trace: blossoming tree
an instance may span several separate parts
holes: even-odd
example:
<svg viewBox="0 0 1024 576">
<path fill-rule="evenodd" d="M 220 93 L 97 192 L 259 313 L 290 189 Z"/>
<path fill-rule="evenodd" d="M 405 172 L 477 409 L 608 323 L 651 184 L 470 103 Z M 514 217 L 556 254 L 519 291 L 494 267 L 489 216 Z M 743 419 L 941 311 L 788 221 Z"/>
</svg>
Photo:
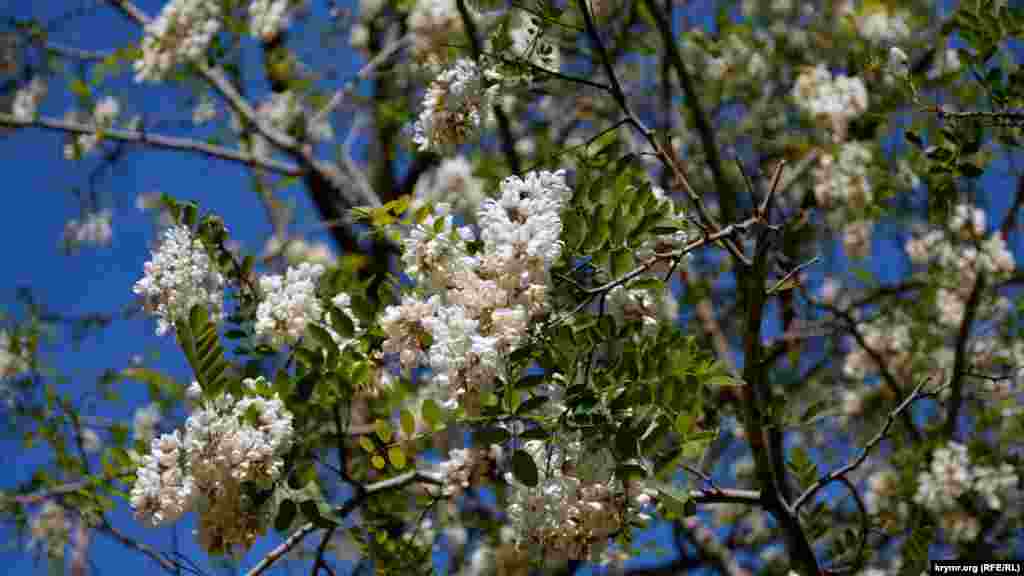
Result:
<svg viewBox="0 0 1024 576">
<path fill-rule="evenodd" d="M 147 382 L 155 403 L 138 408 L 133 425 L 92 422 L 75 402 L 80 393 L 45 383 L 38 342 L 51 320 L 32 309 L 10 321 L 0 340 L 1 411 L 52 454 L 28 483 L 4 486 L 0 509 L 11 526 L 28 530 L 38 553 L 84 574 L 92 533 L 107 535 L 172 574 L 203 569 L 112 522 L 111 511 L 129 505 L 139 524 L 158 528 L 193 517 L 195 541 L 211 556 L 235 558 L 253 576 L 298 561 L 317 574 L 343 570 L 518 574 L 574 571 L 583 564 L 611 572 L 672 573 L 704 569 L 730 574 L 920 574 L 929 558 L 1021 558 L 1020 450 L 1024 364 L 1016 259 L 1024 186 L 1015 166 L 1023 76 L 1005 45 L 1024 32 L 1024 12 L 988 0 L 949 9 L 932 2 L 681 2 L 584 0 L 490 3 L 456 0 L 367 1 L 350 9 L 299 0 L 172 0 L 149 7 L 125 0 L 98 3 L 134 29 L 133 41 L 96 53 L 62 43 L 39 20 L 15 19 L 4 55 L 12 95 L 0 119 L 7 130 L 64 133 L 66 162 L 113 161 L 127 143 L 245 166 L 274 233 L 261 254 L 232 242 L 232 217 L 165 195 L 138 195 L 139 206 L 158 215 L 159 234 L 131 292 L 187 363 L 191 376 L 181 381 L 141 364 L 114 371 L 109 380 Z M 222 135 L 205 140 L 142 118 L 107 87 L 125 75 L 157 94 L 169 87 L 190 89 L 193 126 L 217 125 Z M 307 65 L 297 46 L 317 32 L 346 40 L 362 67 L 343 84 Z M 280 195 L 301 186 L 336 245 L 315 244 L 295 234 Z M 117 211 L 97 205 L 65 228 L 67 249 L 109 243 Z M 660 525 L 672 530 L 652 544 L 665 553 L 643 568 L 630 560 L 649 551 L 644 535 Z M 73 92 L 79 106 L 66 113 L 49 107 L 54 90 Z M 54 73 L 67 60 L 87 71 L 80 79 Z M 279 535 L 268 553 L 248 552 L 272 531 Z M 1010 176 L 981 178 L 1005 165 Z"/>
</svg>

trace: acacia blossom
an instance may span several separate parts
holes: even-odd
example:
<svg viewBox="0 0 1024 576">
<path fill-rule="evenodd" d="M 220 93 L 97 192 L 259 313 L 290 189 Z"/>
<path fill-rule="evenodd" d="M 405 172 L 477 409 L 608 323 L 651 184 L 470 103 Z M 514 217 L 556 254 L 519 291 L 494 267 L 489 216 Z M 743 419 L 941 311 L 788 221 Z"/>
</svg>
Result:
<svg viewBox="0 0 1024 576">
<path fill-rule="evenodd" d="M 831 126 L 834 142 L 841 142 L 845 139 L 848 125 L 850 121 L 866 111 L 868 107 L 868 97 L 867 90 L 862 80 L 857 77 L 849 77 L 841 74 L 834 77 L 824 64 L 819 64 L 815 67 L 806 69 L 798 76 L 792 91 L 792 97 L 796 104 L 816 120 L 827 122 Z"/>
<path fill-rule="evenodd" d="M 295 267 L 289 267 L 284 276 L 278 275 L 266 276 L 260 279 L 260 288 L 264 296 L 257 309 L 254 329 L 257 336 L 267 339 L 275 347 L 294 344 L 304 334 L 308 324 L 320 322 L 323 314 L 323 309 L 316 295 L 316 285 L 325 268 L 321 265 L 304 262 Z"/>
<path fill-rule="evenodd" d="M 81 245 L 108 246 L 111 241 L 112 235 L 111 220 L 112 214 L 110 210 L 100 210 L 102 211 L 88 213 L 83 220 L 73 219 L 66 223 L 63 238 L 66 245 L 73 247 Z"/>
<path fill-rule="evenodd" d="M 217 553 L 251 546 L 257 535 L 264 531 L 266 522 L 262 515 L 246 507 L 242 483 L 252 482 L 267 488 L 281 476 L 284 455 L 292 443 L 293 417 L 276 395 L 264 397 L 254 391 L 267 385 L 262 379 L 245 379 L 246 395 L 238 399 L 229 394 L 203 402 L 185 423 L 184 431 L 176 430 L 153 440 L 150 452 L 142 457 L 131 493 L 131 503 L 137 518 L 155 526 L 173 522 L 192 509 L 199 513 L 199 542 L 207 551 Z"/>
<path fill-rule="evenodd" d="M 136 83 L 162 81 L 176 65 L 188 61 L 197 61 L 202 57 L 213 38 L 221 29 L 221 3 L 204 0 L 171 0 L 164 7 L 158 16 L 146 25 L 141 47 L 142 57 L 134 62 Z"/>
<path fill-rule="evenodd" d="M 98 101 L 94 106 L 91 116 L 85 119 L 83 114 L 78 111 L 69 111 L 65 116 L 66 120 L 85 123 L 98 131 L 110 128 L 120 113 L 120 105 L 117 99 L 112 96 L 106 96 Z M 70 160 L 78 160 L 96 148 L 99 142 L 99 134 L 93 133 L 72 135 L 69 142 L 64 147 L 64 158 Z"/>
<path fill-rule="evenodd" d="M 145 276 L 134 285 L 133 292 L 143 297 L 146 309 L 157 316 L 157 334 L 162 335 L 172 329 L 175 320 L 187 318 L 192 306 L 199 305 L 206 307 L 212 322 L 217 323 L 223 318 L 223 301 L 224 279 L 207 254 L 200 239 L 194 236 L 191 230 L 184 226 L 175 226 L 165 231 L 162 242 L 154 253 L 152 259 L 144 264 Z"/>
<path fill-rule="evenodd" d="M 427 89 L 422 105 L 422 110 L 413 127 L 413 141 L 419 150 L 448 151 L 472 138 L 480 129 L 498 92 L 498 82 L 501 78 L 498 73 L 490 69 L 481 69 L 473 60 L 459 59 L 439 74 Z"/>
<path fill-rule="evenodd" d="M 24 121 L 29 121 L 34 119 L 37 113 L 37 109 L 46 95 L 48 88 L 46 80 L 41 75 L 34 75 L 28 85 L 16 91 L 11 110 L 16 119 Z"/>
<path fill-rule="evenodd" d="M 917 490 L 914 496 L 914 502 L 924 507 L 938 516 L 941 525 L 949 539 L 954 542 L 970 542 L 976 538 L 980 530 L 980 522 L 970 511 L 962 506 L 960 499 L 967 496 L 975 496 L 982 501 L 988 509 L 1000 511 L 1007 500 L 1020 498 L 1017 488 L 1019 479 L 1013 466 L 1005 463 L 996 468 L 972 465 L 966 446 L 953 441 L 933 451 L 929 468 L 919 475 Z"/>
<path fill-rule="evenodd" d="M 485 197 L 483 181 L 473 175 L 471 164 L 464 155 L 451 158 L 444 158 L 438 167 L 428 175 L 417 180 L 412 205 L 414 211 L 427 203 L 451 205 L 453 211 L 470 216 L 474 215 Z"/>
</svg>

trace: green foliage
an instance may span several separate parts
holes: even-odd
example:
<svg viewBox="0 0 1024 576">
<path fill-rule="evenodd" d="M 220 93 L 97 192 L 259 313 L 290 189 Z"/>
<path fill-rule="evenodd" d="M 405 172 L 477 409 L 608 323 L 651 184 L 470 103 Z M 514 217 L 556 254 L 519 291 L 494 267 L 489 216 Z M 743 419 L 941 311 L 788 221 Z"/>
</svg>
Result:
<svg viewBox="0 0 1024 576">
<path fill-rule="evenodd" d="M 225 359 L 217 331 L 217 326 L 210 321 L 205 306 L 197 305 L 192 308 L 188 319 L 180 319 L 175 322 L 175 334 L 182 351 L 203 391 L 204 396 L 211 398 L 217 397 L 229 383 L 228 363 Z"/>
</svg>

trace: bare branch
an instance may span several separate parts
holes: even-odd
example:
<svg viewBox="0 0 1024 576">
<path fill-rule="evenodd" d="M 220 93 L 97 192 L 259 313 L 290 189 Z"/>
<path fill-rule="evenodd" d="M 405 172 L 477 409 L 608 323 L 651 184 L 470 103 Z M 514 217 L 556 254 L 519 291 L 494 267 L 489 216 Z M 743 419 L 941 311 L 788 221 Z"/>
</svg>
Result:
<svg viewBox="0 0 1024 576">
<path fill-rule="evenodd" d="M 346 517 L 360 506 L 370 497 L 376 494 L 396 490 L 417 482 L 439 485 L 443 482 L 434 476 L 420 471 L 413 471 L 366 486 L 354 496 L 343 504 L 334 510 L 341 519 Z M 245 576 L 257 576 L 265 571 L 285 554 L 301 542 L 304 538 L 318 528 L 312 523 L 307 523 L 298 528 L 295 532 L 258 562 Z"/>
<path fill-rule="evenodd" d="M 100 134 L 106 139 L 144 144 L 156 147 L 200 153 L 222 159 L 268 170 L 277 173 L 290 176 L 302 175 L 302 171 L 297 166 L 258 156 L 239 150 L 209 144 L 191 139 L 119 129 L 108 129 L 100 130 L 93 126 L 81 123 L 42 117 L 35 120 L 20 120 L 12 115 L 0 113 L 0 125 L 25 128 L 32 127 L 75 134 Z"/>
<path fill-rule="evenodd" d="M 895 419 L 911 406 L 914 401 L 921 397 L 921 390 L 931 379 L 925 379 L 920 382 L 908 397 L 889 413 L 885 424 L 881 430 L 871 439 L 857 458 L 846 465 L 824 476 L 807 489 L 793 504 L 794 510 L 798 510 L 827 485 L 837 479 L 850 473 L 866 461 L 870 453 L 888 434 Z"/>
</svg>

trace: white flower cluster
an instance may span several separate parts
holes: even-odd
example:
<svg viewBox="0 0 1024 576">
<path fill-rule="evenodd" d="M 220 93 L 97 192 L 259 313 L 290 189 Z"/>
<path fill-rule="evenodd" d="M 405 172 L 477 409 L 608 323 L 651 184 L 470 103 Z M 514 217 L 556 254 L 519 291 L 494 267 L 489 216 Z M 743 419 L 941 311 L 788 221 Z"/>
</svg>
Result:
<svg viewBox="0 0 1024 576">
<path fill-rule="evenodd" d="M 933 452 L 930 468 L 918 476 L 918 487 L 913 501 L 937 515 L 948 538 L 954 542 L 969 542 L 976 538 L 980 530 L 979 520 L 961 505 L 960 499 L 971 494 L 981 498 L 989 509 L 998 511 L 1004 509 L 1004 502 L 1018 496 L 1017 489 L 1019 478 L 1013 467 L 1005 463 L 997 468 L 983 467 L 972 467 L 966 446 L 950 441 L 946 446 L 938 448 Z"/>
<path fill-rule="evenodd" d="M 256 315 L 255 332 L 257 336 L 267 339 L 275 347 L 294 344 L 301 338 L 309 324 L 320 322 L 324 311 L 316 294 L 316 283 L 325 270 L 322 265 L 305 262 L 297 266 L 288 268 L 284 276 L 276 275 L 265 276 L 260 279 L 260 288 L 264 296 L 257 309 Z"/>
<path fill-rule="evenodd" d="M 957 49 L 947 49 L 942 52 L 942 56 L 934 61 L 927 73 L 928 80 L 934 80 L 944 76 L 957 73 L 962 67 Z"/>
<path fill-rule="evenodd" d="M 151 403 L 147 405 L 136 409 L 133 416 L 133 436 L 136 441 L 141 441 L 145 443 L 151 442 L 155 436 L 157 427 L 162 418 L 159 406 L 155 403 Z"/>
<path fill-rule="evenodd" d="M 192 119 L 194 125 L 202 125 L 216 118 L 217 114 L 216 102 L 209 94 L 203 93 L 199 98 L 198 102 L 193 110 Z"/>
<path fill-rule="evenodd" d="M 73 247 L 81 245 L 108 246 L 112 238 L 111 220 L 112 214 L 110 210 L 103 210 L 96 212 L 91 212 L 81 221 L 73 219 L 66 223 L 63 238 L 66 245 Z"/>
<path fill-rule="evenodd" d="M 268 42 L 274 39 L 290 22 L 290 0 L 253 0 L 249 6 L 250 22 L 250 33 Z"/>
<path fill-rule="evenodd" d="M 873 224 L 872 220 L 860 220 L 847 224 L 843 229 L 843 239 L 842 239 L 844 250 L 850 258 L 867 258 L 871 253 L 871 243 Z"/>
<path fill-rule="evenodd" d="M 954 281 L 938 289 L 937 300 L 941 322 L 947 326 L 960 326 L 968 300 L 974 288 L 979 272 L 1002 278 L 1015 270 L 1015 260 L 1002 237 L 997 231 L 985 238 L 986 218 L 984 211 L 966 204 L 960 204 L 955 207 L 945 230 L 931 229 L 908 240 L 905 249 L 912 263 L 917 265 L 932 264 L 942 271 L 954 275 Z M 985 317 L 998 314 L 1008 306 L 1008 301 L 1000 297 L 993 303 L 982 303 L 980 310 Z"/>
<path fill-rule="evenodd" d="M 417 179 L 412 206 L 413 212 L 428 202 L 436 204 L 443 203 L 450 205 L 454 211 L 464 215 L 474 215 L 485 196 L 484 192 L 483 181 L 472 174 L 472 166 L 465 156 L 443 159 L 440 166 L 427 177 Z"/>
<path fill-rule="evenodd" d="M 431 60 L 443 61 L 444 51 L 453 43 L 453 39 L 459 38 L 463 33 L 462 19 L 457 7 L 455 0 L 417 0 L 408 17 L 408 26 L 413 39 L 412 46 L 413 56 L 420 62 Z"/>
<path fill-rule="evenodd" d="M 814 190 L 818 206 L 824 209 L 835 207 L 859 209 L 863 209 L 872 203 L 873 199 L 872 185 L 868 173 L 873 157 L 871 150 L 861 142 L 846 142 L 839 144 L 837 153 L 821 153 L 813 170 Z"/>
<path fill-rule="evenodd" d="M 413 141 L 419 150 L 431 150 L 444 151 L 452 149 L 474 136 L 482 126 L 499 88 L 497 83 L 502 77 L 492 69 L 481 69 L 473 60 L 459 59 L 435 78 L 426 91 L 420 115 L 413 127 Z"/>
<path fill-rule="evenodd" d="M 120 103 L 112 96 L 106 96 L 97 102 L 89 119 L 83 119 L 81 114 L 77 111 L 69 111 L 66 115 L 66 120 L 84 122 L 99 130 L 109 129 L 120 114 Z M 96 133 L 74 135 L 64 147 L 64 157 L 68 160 L 78 160 L 96 148 L 99 141 L 99 137 Z"/>
<path fill-rule="evenodd" d="M 29 343 L 26 338 L 17 343 L 19 345 L 17 352 L 13 351 L 15 341 L 5 330 L 0 330 L 0 379 L 10 378 L 29 370 L 30 366 L 31 352 L 28 348 Z"/>
<path fill-rule="evenodd" d="M 438 466 L 438 471 L 444 483 L 443 488 L 443 495 L 452 496 L 460 494 L 473 485 L 479 485 L 481 480 L 497 469 L 502 457 L 502 448 L 496 444 L 492 444 L 487 450 L 476 448 L 455 449 L 450 451 L 448 460 L 442 461 Z"/>
<path fill-rule="evenodd" d="M 768 73 L 769 67 L 763 51 L 739 34 L 733 33 L 728 35 L 719 43 L 717 55 L 708 55 L 706 63 L 707 74 L 712 80 L 719 81 L 741 77 L 748 80 L 761 78 Z"/>
<path fill-rule="evenodd" d="M 211 322 L 217 323 L 223 318 L 223 293 L 225 280 L 207 254 L 200 239 L 194 236 L 190 228 L 179 225 L 166 230 L 161 243 L 150 261 L 145 263 L 145 276 L 135 284 L 133 292 L 144 298 L 146 308 L 158 318 L 157 334 L 162 335 L 172 329 L 175 321 L 187 317 L 192 307 L 196 305 L 206 306 Z"/>
<path fill-rule="evenodd" d="M 845 138 L 849 121 L 864 113 L 868 107 L 868 94 L 863 81 L 857 77 L 849 77 L 841 74 L 834 77 L 824 64 L 820 64 L 815 67 L 806 69 L 798 76 L 792 91 L 792 96 L 798 106 L 818 121 L 828 122 L 832 130 L 834 142 L 842 142 Z"/>
<path fill-rule="evenodd" d="M 909 57 L 903 50 L 898 47 L 894 46 L 889 49 L 887 64 L 889 73 L 897 77 L 903 77 L 909 74 Z"/>
<path fill-rule="evenodd" d="M 68 542 L 70 531 L 69 521 L 66 517 L 64 509 L 60 504 L 48 499 L 37 514 L 30 520 L 29 529 L 31 537 L 29 547 L 34 549 L 38 546 L 44 546 L 50 558 L 63 558 L 65 546 Z"/>
<path fill-rule="evenodd" d="M 869 514 L 876 517 L 885 529 L 895 529 L 903 523 L 909 516 L 909 506 L 907 502 L 900 498 L 898 482 L 898 478 L 893 470 L 882 470 L 874 473 L 868 478 L 866 491 L 864 497 L 865 506 Z"/>
<path fill-rule="evenodd" d="M 508 515 L 513 532 L 512 539 L 518 548 L 533 557 L 554 560 L 598 560 L 608 544 L 609 536 L 620 529 L 631 513 L 650 501 L 651 495 L 637 488 L 632 502 L 614 488 L 620 483 L 613 475 L 614 464 L 610 455 L 603 451 L 586 449 L 579 440 L 547 444 L 537 440 L 525 442 L 523 450 L 532 457 L 539 473 L 539 483 L 533 488 L 519 483 L 511 472 L 504 474 L 508 486 Z"/>
<path fill-rule="evenodd" d="M 648 289 L 628 289 L 620 285 L 610 291 L 606 299 L 606 311 L 614 317 L 620 327 L 624 321 L 639 321 L 643 323 L 644 332 L 649 334 L 657 332 L 659 326 L 667 323 L 674 324 L 678 319 L 679 306 L 675 297 L 668 288 L 657 294 Z"/>
<path fill-rule="evenodd" d="M 278 236 L 274 235 L 267 240 L 264 249 L 264 257 L 275 257 L 282 254 L 290 265 L 298 265 L 304 262 L 321 265 L 325 267 L 332 265 L 337 258 L 329 245 L 320 241 L 310 243 L 301 238 L 289 238 L 283 242 Z"/>
<path fill-rule="evenodd" d="M 877 320 L 861 325 L 861 335 L 867 348 L 887 359 L 891 368 L 899 372 L 910 366 L 912 343 L 909 327 L 909 323 L 896 319 L 895 321 L 885 320 Z M 866 350 L 858 346 L 847 354 L 844 360 L 843 371 L 845 376 L 855 379 L 862 379 L 878 369 L 872 355 Z"/>
<path fill-rule="evenodd" d="M 206 402 L 186 420 L 184 432 L 177 430 L 153 440 L 150 454 L 143 456 L 131 494 L 131 503 L 137 518 L 155 526 L 174 521 L 193 508 L 200 514 L 199 541 L 208 552 L 232 551 L 236 546 L 249 547 L 265 527 L 265 519 L 248 509 L 242 485 L 245 481 L 267 486 L 277 480 L 282 471 L 284 455 L 292 443 L 293 418 L 276 395 L 268 398 L 252 395 L 236 398 L 228 393 L 214 400 Z M 251 393 L 262 381 L 247 379 L 243 383 Z"/>
<path fill-rule="evenodd" d="M 446 204 L 437 206 L 434 214 L 414 229 L 404 241 L 403 261 L 410 276 L 424 288 L 438 292 L 424 300 L 407 296 L 399 306 L 389 306 L 382 319 L 382 328 L 387 336 L 384 346 L 385 353 L 398 353 L 403 369 L 409 370 L 426 355 L 438 386 L 448 389 L 447 404 L 463 401 L 468 409 L 475 405 L 478 390 L 491 384 L 502 366 L 502 358 L 516 346 L 528 329 L 529 321 L 546 313 L 546 290 L 550 267 L 562 252 L 560 208 L 571 193 L 561 172 L 530 172 L 524 179 L 509 177 L 502 182 L 499 199 L 483 201 L 477 216 L 481 229 L 482 252 L 470 257 L 466 242 L 476 240 L 469 226 L 456 230 Z"/>
<path fill-rule="evenodd" d="M 29 121 L 35 118 L 38 108 L 49 89 L 46 81 L 41 75 L 34 75 L 28 85 L 16 91 L 12 106 L 12 113 L 16 119 L 24 121 Z"/>
<path fill-rule="evenodd" d="M 907 40 L 910 36 L 910 29 L 907 21 L 909 14 L 905 11 L 891 13 L 885 5 L 880 3 L 864 9 L 858 12 L 852 10 L 852 3 L 847 2 L 844 8 L 840 8 L 841 15 L 850 17 L 857 32 L 864 39 L 877 44 L 888 44 L 897 43 Z"/>
<path fill-rule="evenodd" d="M 221 3 L 204 0 L 171 0 L 164 7 L 159 16 L 146 25 L 141 47 L 143 56 L 134 63 L 136 82 L 156 82 L 162 80 L 179 62 L 200 60 L 211 41 L 221 29 Z"/>
</svg>

